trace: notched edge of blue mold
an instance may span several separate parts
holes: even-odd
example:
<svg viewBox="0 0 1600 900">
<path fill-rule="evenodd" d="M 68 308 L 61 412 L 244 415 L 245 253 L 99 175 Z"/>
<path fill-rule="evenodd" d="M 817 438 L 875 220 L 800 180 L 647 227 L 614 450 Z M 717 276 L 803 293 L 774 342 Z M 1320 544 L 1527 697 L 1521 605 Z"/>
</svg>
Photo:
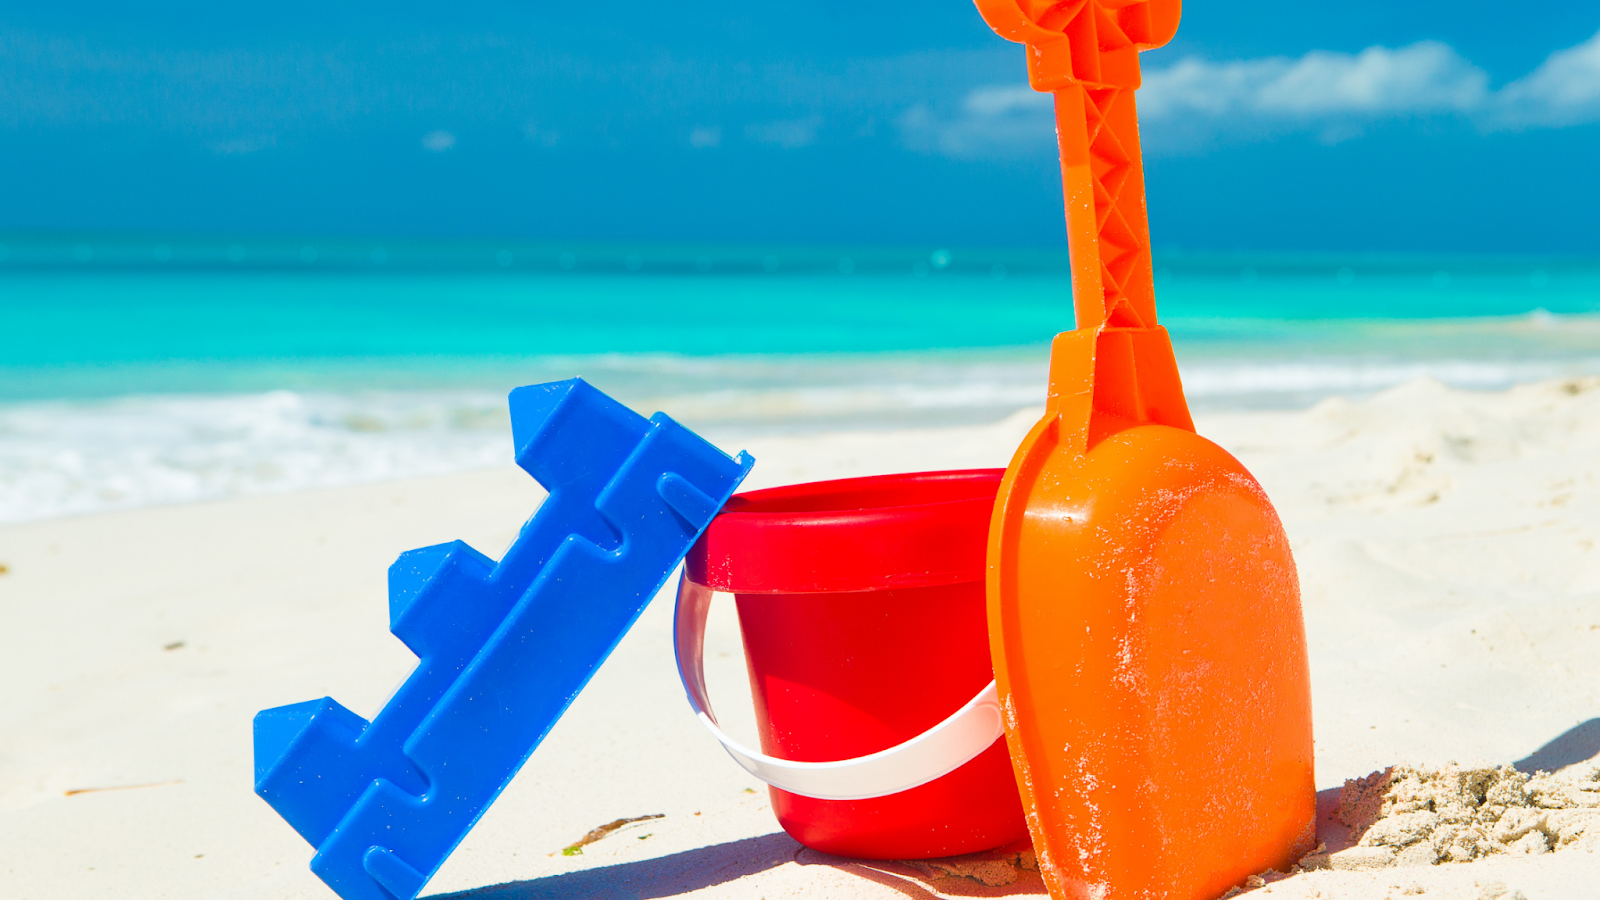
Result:
<svg viewBox="0 0 1600 900">
<path fill-rule="evenodd" d="M 254 724 L 256 790 L 317 850 L 311 868 L 345 900 L 412 900 L 502 791 L 615 647 L 754 464 L 747 452 L 731 458 L 663 413 L 646 419 L 579 379 L 516 388 L 509 396 L 516 461 L 550 492 L 498 563 L 459 541 L 403 552 L 389 570 L 389 629 L 420 657 L 412 673 L 370 723 L 328 697 L 261 711 Z"/>
</svg>

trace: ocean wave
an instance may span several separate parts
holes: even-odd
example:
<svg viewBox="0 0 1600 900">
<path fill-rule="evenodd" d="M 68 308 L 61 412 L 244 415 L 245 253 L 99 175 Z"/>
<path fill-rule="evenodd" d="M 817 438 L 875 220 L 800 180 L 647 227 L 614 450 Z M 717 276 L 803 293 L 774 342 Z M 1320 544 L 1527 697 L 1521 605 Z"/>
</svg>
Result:
<svg viewBox="0 0 1600 900">
<path fill-rule="evenodd" d="M 312 396 L 278 391 L 247 395 L 140 397 L 94 402 L 31 403 L 0 407 L 0 523 L 151 505 L 199 501 L 443 473 L 509 462 L 509 426 L 502 398 L 491 396 Z"/>
<path fill-rule="evenodd" d="M 1186 393 L 1192 399 L 1225 399 L 1256 395 L 1296 396 L 1305 394 L 1368 393 L 1422 378 L 1432 378 L 1456 388 L 1483 390 L 1504 388 L 1512 385 L 1575 372 L 1600 370 L 1600 360 L 1536 361 L 1484 361 L 1447 359 L 1427 361 L 1320 361 L 1268 363 L 1258 362 L 1206 362 L 1184 367 L 1182 378 Z"/>
<path fill-rule="evenodd" d="M 261 392 L 205 395 L 174 394 L 73 401 L 37 401 L 0 405 L 0 524 L 160 504 L 183 503 L 455 472 L 513 462 L 504 392 L 475 388 L 450 390 Z M 640 412 L 664 411 L 729 449 L 755 433 L 872 429 L 992 421 L 1045 400 L 1045 359 L 1031 353 L 970 359 L 942 354 L 851 357 L 689 359 L 670 357 L 610 361 L 596 372 L 598 385 Z M 1600 356 L 1562 359 L 1192 359 L 1181 364 L 1185 390 L 1196 409 L 1301 406 L 1334 394 L 1358 396 L 1427 376 L 1459 388 L 1494 389 L 1557 375 L 1600 372 Z"/>
</svg>

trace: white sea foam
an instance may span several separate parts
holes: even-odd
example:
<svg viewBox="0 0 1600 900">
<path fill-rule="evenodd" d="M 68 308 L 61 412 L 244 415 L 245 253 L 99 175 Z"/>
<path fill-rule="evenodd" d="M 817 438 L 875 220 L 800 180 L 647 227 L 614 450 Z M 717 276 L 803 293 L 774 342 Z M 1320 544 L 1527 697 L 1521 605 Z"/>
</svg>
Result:
<svg viewBox="0 0 1600 900">
<path fill-rule="evenodd" d="M 509 431 L 503 399 L 493 396 L 310 396 L 280 391 L 245 395 L 142 397 L 95 402 L 29 403 L 0 407 L 0 523 L 147 505 L 186 502 L 448 472 L 509 461 Z"/>
<path fill-rule="evenodd" d="M 31 402 L 0 405 L 0 524 L 158 504 L 180 503 L 436 474 L 512 463 L 510 428 L 503 391 L 464 390 L 300 393 L 285 391 L 205 395 L 154 395 L 103 400 Z M 602 386 L 642 413 L 664 410 L 730 450 L 752 432 L 901 427 L 992 420 L 1044 401 L 1046 374 L 1042 353 L 1012 357 L 962 360 L 936 356 L 841 360 L 662 361 L 656 376 L 641 373 Z M 1491 389 L 1572 372 L 1600 372 L 1600 359 L 1395 361 L 1334 359 L 1283 360 L 1206 358 L 1183 361 L 1184 388 L 1196 408 L 1301 405 L 1335 394 L 1358 395 L 1429 376 L 1459 388 Z"/>
<path fill-rule="evenodd" d="M 1191 399 L 1223 400 L 1254 395 L 1326 395 L 1336 393 L 1367 393 L 1421 378 L 1433 378 L 1457 388 L 1487 390 L 1555 376 L 1570 371 L 1588 371 L 1592 366 L 1572 361 L 1486 361 L 1445 359 L 1429 361 L 1342 361 L 1338 360 L 1294 362 L 1204 362 L 1183 368 L 1184 389 Z"/>
</svg>

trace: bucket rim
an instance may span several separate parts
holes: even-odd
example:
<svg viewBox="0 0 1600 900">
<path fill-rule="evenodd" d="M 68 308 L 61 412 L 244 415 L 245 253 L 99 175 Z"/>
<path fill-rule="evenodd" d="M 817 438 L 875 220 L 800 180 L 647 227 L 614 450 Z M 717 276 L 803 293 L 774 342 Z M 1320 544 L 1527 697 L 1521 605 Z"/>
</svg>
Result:
<svg viewBox="0 0 1600 900">
<path fill-rule="evenodd" d="M 811 518 L 833 514 L 866 514 L 913 508 L 942 506 L 979 500 L 992 502 L 1005 468 L 972 468 L 911 472 L 805 482 L 733 494 L 718 516 L 753 517 L 757 516 Z M 828 499 L 850 495 L 885 495 L 897 489 L 935 489 L 948 486 L 950 496 L 912 502 L 886 502 L 828 503 Z"/>
<path fill-rule="evenodd" d="M 737 494 L 712 522 L 685 560 L 687 576 L 698 584 L 733 593 L 823 593 L 873 591 L 983 581 L 987 530 L 1003 469 L 983 468 L 902 473 L 811 482 Z"/>
</svg>

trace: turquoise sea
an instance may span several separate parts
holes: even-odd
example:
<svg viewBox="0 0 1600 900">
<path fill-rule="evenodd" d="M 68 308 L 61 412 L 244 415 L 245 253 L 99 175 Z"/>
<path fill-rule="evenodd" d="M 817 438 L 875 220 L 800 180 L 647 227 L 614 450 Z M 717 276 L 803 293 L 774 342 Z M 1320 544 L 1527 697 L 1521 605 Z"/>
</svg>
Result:
<svg viewBox="0 0 1600 900">
<path fill-rule="evenodd" d="M 713 437 L 774 430 L 878 427 L 991 420 L 1042 401 L 1048 339 L 1073 325 L 1065 251 L 892 248 L 0 235 L 0 521 L 416 475 L 505 462 L 509 454 L 503 396 L 515 385 L 580 375 L 645 412 L 663 409 Z M 1195 407 L 1294 407 L 1334 394 L 1358 396 L 1421 376 L 1480 390 L 1568 374 L 1600 373 L 1600 259 L 1266 255 L 1167 252 L 1156 255 L 1157 299 Z"/>
</svg>

